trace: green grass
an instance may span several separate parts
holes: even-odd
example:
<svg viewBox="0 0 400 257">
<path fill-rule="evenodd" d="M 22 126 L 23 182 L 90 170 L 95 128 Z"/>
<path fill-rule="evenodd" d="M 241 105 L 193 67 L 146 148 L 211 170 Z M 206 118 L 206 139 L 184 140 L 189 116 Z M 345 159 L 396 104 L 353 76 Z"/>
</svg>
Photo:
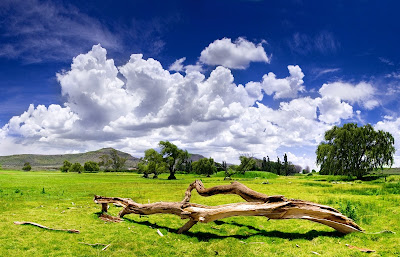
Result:
<svg viewBox="0 0 400 257">
<path fill-rule="evenodd" d="M 268 177 L 269 184 L 265 184 L 266 178 L 235 178 L 254 190 L 270 195 L 282 194 L 289 198 L 302 199 L 332 206 L 339 209 L 351 217 L 369 233 L 389 230 L 397 233 L 366 234 L 358 233 L 343 235 L 326 226 L 303 220 L 268 220 L 262 217 L 234 217 L 205 224 L 197 224 L 186 234 L 175 233 L 186 222 L 175 215 L 153 215 L 142 217 L 138 215 L 126 215 L 123 223 L 107 223 L 97 218 L 101 207 L 93 202 L 93 195 L 129 197 L 138 202 L 143 203 L 162 201 L 181 201 L 187 186 L 197 178 L 201 178 L 206 187 L 230 183 L 217 176 L 209 178 L 192 175 L 177 175 L 178 181 L 166 181 L 168 174 L 162 174 L 160 179 L 143 179 L 140 174 L 124 173 L 98 173 L 86 174 L 51 172 L 0 171 L 0 256 L 213 256 L 217 255 L 222 256 L 313 256 L 312 251 L 326 256 L 400 256 L 400 211 L 399 176 L 395 175 L 393 181 L 384 183 L 384 178 L 369 182 L 353 181 L 343 181 L 334 183 L 320 175 L 287 177 Z M 202 197 L 194 193 L 191 201 L 208 205 L 214 205 L 244 201 L 236 195 L 221 195 L 210 197 Z M 13 225 L 13 221 L 29 221 L 55 228 L 79 229 L 80 234 L 44 230 L 38 227 Z M 377 250 L 370 255 L 346 247 L 346 244 Z M 104 252 L 101 247 L 92 247 L 80 243 L 92 243 L 111 244 Z M 121 209 L 113 206 L 108 211 L 115 216 Z M 164 237 L 157 235 L 157 228 L 163 233 Z"/>
</svg>

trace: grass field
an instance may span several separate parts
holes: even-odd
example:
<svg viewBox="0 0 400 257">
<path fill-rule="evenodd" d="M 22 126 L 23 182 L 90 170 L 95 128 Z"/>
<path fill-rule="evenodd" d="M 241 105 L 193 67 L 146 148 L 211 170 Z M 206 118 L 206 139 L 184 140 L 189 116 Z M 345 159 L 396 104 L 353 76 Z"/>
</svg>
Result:
<svg viewBox="0 0 400 257">
<path fill-rule="evenodd" d="M 335 182 L 335 177 L 314 175 L 310 176 L 251 178 L 237 178 L 240 182 L 257 191 L 270 195 L 282 194 L 289 198 L 296 198 L 333 206 L 354 219 L 368 233 L 339 234 L 329 227 L 303 220 L 270 220 L 260 217 L 235 217 L 205 224 L 198 224 L 185 234 L 175 233 L 186 222 L 175 215 L 153 215 L 149 216 L 127 215 L 122 223 L 106 223 L 98 218 L 101 207 L 93 202 L 93 195 L 129 197 L 138 202 L 143 203 L 162 201 L 181 201 L 187 186 L 200 176 L 188 175 L 178 175 L 178 181 L 166 181 L 167 174 L 162 174 L 160 179 L 142 179 L 140 174 L 124 173 L 102 173 L 84 174 L 53 172 L 26 172 L 1 170 L 0 175 L 0 256 L 217 256 L 312 256 L 316 253 L 327 256 L 400 256 L 400 175 L 391 175 L 386 183 L 383 179 L 367 182 L 357 181 L 349 182 L 343 181 Z M 206 198 L 194 193 L 191 202 L 214 205 L 243 201 L 237 195 L 220 195 Z M 80 229 L 80 234 L 44 230 L 38 227 L 13 225 L 13 221 L 31 221 L 53 228 Z M 221 177 L 215 176 L 210 178 L 201 177 L 206 187 L 230 183 Z M 354 249 L 349 249 L 346 244 L 377 251 L 369 254 Z M 102 252 L 103 246 L 94 247 L 87 245 L 97 243 L 111 246 Z M 121 208 L 111 207 L 109 212 L 116 215 Z M 396 232 L 372 234 L 385 230 Z M 157 233 L 158 228 L 165 237 L 160 237 Z"/>
</svg>

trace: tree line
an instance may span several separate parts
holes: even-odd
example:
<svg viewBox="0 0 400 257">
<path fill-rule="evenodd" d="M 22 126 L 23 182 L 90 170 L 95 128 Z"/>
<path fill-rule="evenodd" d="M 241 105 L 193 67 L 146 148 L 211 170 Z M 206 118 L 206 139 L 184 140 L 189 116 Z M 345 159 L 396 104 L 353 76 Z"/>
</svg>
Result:
<svg viewBox="0 0 400 257">
<path fill-rule="evenodd" d="M 203 158 L 196 161 L 192 162 L 191 157 L 187 150 L 180 149 L 174 144 L 168 141 L 160 141 L 158 145 L 160 149 L 159 152 L 152 148 L 146 150 L 138 165 L 139 172 L 143 173 L 145 178 L 148 178 L 150 174 L 153 174 L 153 178 L 158 178 L 160 173 L 169 172 L 170 174 L 168 179 L 176 179 L 175 173 L 178 171 L 185 173 L 190 173 L 201 174 L 209 176 L 219 171 L 224 171 L 227 177 L 231 176 L 235 173 L 244 173 L 247 171 L 262 171 L 274 173 L 280 175 L 292 175 L 296 173 L 302 173 L 311 172 L 308 166 L 304 171 L 300 165 L 295 165 L 288 161 L 287 153 L 284 155 L 282 163 L 278 157 L 276 162 L 271 161 L 269 157 L 264 157 L 262 161 L 249 155 L 242 155 L 239 157 L 240 163 L 239 165 L 227 165 L 225 161 L 221 163 L 215 162 L 213 158 Z"/>
<path fill-rule="evenodd" d="M 125 171 L 125 163 L 127 159 L 120 156 L 119 157 L 118 150 L 112 149 L 110 154 L 105 154 L 99 157 L 101 161 L 97 162 L 93 161 L 89 161 L 85 162 L 83 166 L 77 162 L 73 164 L 66 159 L 60 169 L 63 172 L 76 172 L 80 173 L 85 171 L 88 172 L 95 172 L 100 171 L 100 167 L 103 167 L 104 171 L 108 172 L 115 171 L 113 172 L 121 171 Z"/>
</svg>

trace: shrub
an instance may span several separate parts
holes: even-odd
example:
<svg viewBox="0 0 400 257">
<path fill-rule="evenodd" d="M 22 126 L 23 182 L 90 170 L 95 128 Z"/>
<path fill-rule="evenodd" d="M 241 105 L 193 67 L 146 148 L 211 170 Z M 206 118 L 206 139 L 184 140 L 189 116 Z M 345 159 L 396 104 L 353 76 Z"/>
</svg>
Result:
<svg viewBox="0 0 400 257">
<path fill-rule="evenodd" d="M 83 168 L 81 164 L 79 163 L 74 163 L 69 169 L 68 171 L 71 172 L 76 172 L 81 173 L 83 170 Z"/>
<path fill-rule="evenodd" d="M 22 170 L 26 171 L 30 171 L 32 168 L 29 162 L 26 162 L 23 167 Z"/>
<path fill-rule="evenodd" d="M 59 169 L 63 172 L 69 172 L 67 171 L 71 168 L 72 164 L 73 163 L 68 162 L 70 161 L 65 160 L 62 167 Z"/>
<path fill-rule="evenodd" d="M 356 205 L 349 201 L 347 201 L 340 204 L 339 211 L 346 216 L 352 219 L 352 220 L 356 222 L 359 221 L 358 213 Z"/>
<path fill-rule="evenodd" d="M 87 171 L 98 171 L 100 170 L 99 165 L 97 162 L 91 161 L 87 161 L 89 162 L 85 162 L 84 166 L 84 170 Z"/>
</svg>

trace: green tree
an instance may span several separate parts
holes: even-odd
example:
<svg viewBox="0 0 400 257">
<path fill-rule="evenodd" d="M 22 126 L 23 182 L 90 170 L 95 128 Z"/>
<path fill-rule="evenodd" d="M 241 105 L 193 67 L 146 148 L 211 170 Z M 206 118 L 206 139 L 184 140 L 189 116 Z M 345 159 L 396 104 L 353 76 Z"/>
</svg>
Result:
<svg viewBox="0 0 400 257">
<path fill-rule="evenodd" d="M 106 154 L 103 155 L 98 158 L 100 158 L 100 162 L 98 163 L 100 167 L 104 167 L 105 172 L 106 171 L 109 171 L 111 166 L 113 163 L 113 162 L 110 157 L 110 155 Z"/>
<path fill-rule="evenodd" d="M 146 171 L 147 171 L 147 174 L 143 175 L 148 177 L 148 175 L 146 175 L 152 173 L 154 174 L 153 178 L 158 178 L 158 175 L 166 170 L 166 164 L 163 160 L 163 156 L 155 150 L 153 149 L 149 149 L 145 151 L 145 155 L 143 158 L 144 164 L 147 165 Z"/>
<path fill-rule="evenodd" d="M 261 170 L 263 171 L 267 171 L 267 162 L 266 157 L 263 157 L 262 165 L 261 166 Z"/>
<path fill-rule="evenodd" d="M 281 175 L 281 166 L 282 168 L 281 162 L 279 157 L 277 157 L 276 172 L 277 175 Z"/>
<path fill-rule="evenodd" d="M 143 159 L 142 157 L 141 160 L 138 164 L 138 168 L 139 172 L 143 173 L 143 177 L 146 178 L 148 178 L 149 173 L 148 170 L 148 166 L 144 160 Z"/>
<path fill-rule="evenodd" d="M 193 171 L 198 174 L 203 174 L 208 176 L 206 177 L 209 177 L 217 171 L 214 161 L 212 158 L 203 158 L 199 160 L 194 162 L 193 161 L 192 167 L 193 165 Z"/>
<path fill-rule="evenodd" d="M 229 177 L 230 174 L 228 173 L 228 169 L 226 161 L 223 161 L 221 166 L 224 172 L 225 176 L 225 177 Z"/>
<path fill-rule="evenodd" d="M 22 170 L 26 171 L 30 171 L 32 168 L 29 162 L 25 162 L 23 167 Z"/>
<path fill-rule="evenodd" d="M 86 162 L 85 162 L 84 166 L 84 170 L 87 171 L 99 171 L 99 164 L 96 162 L 92 161 L 88 161 Z"/>
<path fill-rule="evenodd" d="M 112 149 L 110 153 L 110 157 L 111 161 L 112 161 L 111 166 L 114 172 L 115 171 L 121 171 L 124 169 L 125 163 L 127 159 L 120 156 L 119 155 L 117 150 L 113 149 Z"/>
<path fill-rule="evenodd" d="M 191 169 L 189 166 L 191 164 L 190 161 L 191 154 L 186 150 L 182 150 L 179 157 L 178 161 L 177 170 L 184 171 L 188 173 L 187 171 Z"/>
<path fill-rule="evenodd" d="M 393 157 L 395 150 L 393 137 L 389 132 L 385 132 L 381 130 L 377 131 L 369 124 L 359 127 L 353 123 L 343 124 L 343 127 L 334 126 L 333 128 L 325 132 L 325 141 L 320 143 L 316 151 L 317 157 L 317 165 L 320 165 L 320 173 L 323 174 L 356 176 L 359 180 L 369 171 L 379 168 L 383 169 L 383 166 L 391 166 L 393 163 Z"/>
<path fill-rule="evenodd" d="M 284 155 L 284 159 L 283 170 L 285 175 L 288 176 L 289 174 L 289 165 L 288 160 L 286 152 Z"/>
<path fill-rule="evenodd" d="M 164 162 L 166 163 L 169 170 L 170 174 L 168 178 L 169 180 L 176 179 L 175 175 L 176 169 L 176 167 L 182 155 L 183 151 L 176 146 L 175 144 L 171 143 L 168 141 L 161 141 L 159 142 L 159 146 L 161 149 L 161 154 L 164 158 Z"/>
<path fill-rule="evenodd" d="M 238 169 L 241 173 L 245 173 L 245 171 L 255 170 L 256 160 L 254 158 L 248 155 L 241 155 L 239 158 L 241 162 Z"/>
<path fill-rule="evenodd" d="M 60 169 L 61 171 L 62 172 L 68 172 L 68 171 L 72 165 L 72 163 L 67 160 L 65 160 L 63 164 L 63 167 L 62 165 Z"/>
<path fill-rule="evenodd" d="M 266 171 L 268 172 L 272 172 L 272 167 L 271 162 L 269 156 L 267 156 Z"/>
<path fill-rule="evenodd" d="M 81 164 L 79 163 L 76 163 L 72 164 L 68 171 L 71 172 L 76 172 L 81 173 L 83 170 L 83 168 Z"/>
</svg>

